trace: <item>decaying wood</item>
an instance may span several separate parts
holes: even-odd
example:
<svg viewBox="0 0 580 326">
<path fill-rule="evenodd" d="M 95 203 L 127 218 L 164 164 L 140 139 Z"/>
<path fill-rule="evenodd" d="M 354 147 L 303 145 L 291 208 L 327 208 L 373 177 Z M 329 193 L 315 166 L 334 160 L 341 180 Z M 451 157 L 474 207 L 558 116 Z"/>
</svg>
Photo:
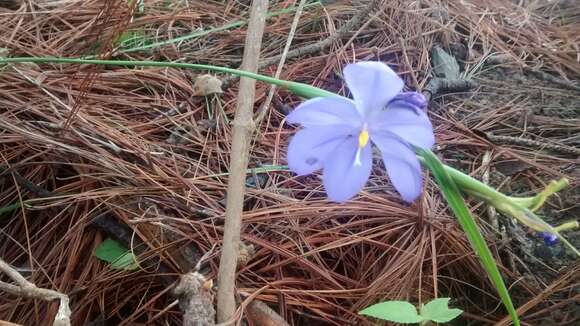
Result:
<svg viewBox="0 0 580 326">
<path fill-rule="evenodd" d="M 173 291 L 175 295 L 179 298 L 179 306 L 184 313 L 183 318 L 183 326 L 209 326 L 215 324 L 215 311 L 213 305 L 212 282 L 203 275 L 196 271 L 183 275 Z"/>
</svg>

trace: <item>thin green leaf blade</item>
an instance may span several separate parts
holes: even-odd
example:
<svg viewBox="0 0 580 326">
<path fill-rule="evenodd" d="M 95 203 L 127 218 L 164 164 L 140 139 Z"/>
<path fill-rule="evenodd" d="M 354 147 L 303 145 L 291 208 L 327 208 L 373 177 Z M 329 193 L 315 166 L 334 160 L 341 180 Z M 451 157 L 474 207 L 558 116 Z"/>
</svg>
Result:
<svg viewBox="0 0 580 326">
<path fill-rule="evenodd" d="M 415 148 L 418 154 L 423 157 L 425 165 L 431 170 L 433 174 L 452 210 L 466 234 L 474 250 L 478 255 L 482 264 L 495 287 L 503 303 L 510 315 L 515 326 L 519 326 L 520 322 L 509 293 L 491 253 L 486 243 L 462 197 L 457 186 L 446 172 L 442 164 L 436 156 L 430 151 L 419 148 Z"/>
<path fill-rule="evenodd" d="M 115 269 L 132 270 L 136 270 L 138 266 L 135 255 L 133 253 L 118 242 L 110 238 L 106 238 L 96 249 L 94 255 L 98 258 L 106 262 L 110 263 L 111 268 Z"/>
<path fill-rule="evenodd" d="M 400 323 L 420 323 L 423 319 L 418 315 L 417 310 L 411 303 L 403 301 L 386 301 L 368 307 L 359 312 L 359 314 L 368 316 L 384 320 Z"/>
<path fill-rule="evenodd" d="M 425 305 L 421 307 L 420 315 L 425 319 L 433 321 L 439 323 L 443 323 L 448 322 L 454 319 L 463 313 L 462 309 L 453 308 L 449 308 L 448 304 L 451 298 L 439 298 L 433 300 Z"/>
</svg>

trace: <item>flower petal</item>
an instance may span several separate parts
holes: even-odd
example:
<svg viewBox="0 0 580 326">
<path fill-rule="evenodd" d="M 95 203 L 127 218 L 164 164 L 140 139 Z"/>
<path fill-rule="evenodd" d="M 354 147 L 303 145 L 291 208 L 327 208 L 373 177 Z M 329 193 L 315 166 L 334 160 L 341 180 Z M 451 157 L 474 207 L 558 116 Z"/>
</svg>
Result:
<svg viewBox="0 0 580 326">
<path fill-rule="evenodd" d="M 347 65 L 344 69 L 344 77 L 347 85 L 352 94 L 358 109 L 362 116 L 366 116 L 374 110 L 380 110 L 403 89 L 404 84 L 401 78 L 388 66 L 380 62 L 372 62 L 360 62 Z"/>
<path fill-rule="evenodd" d="M 309 128 L 303 129 L 297 132 L 290 142 L 287 157 L 290 170 L 299 175 L 303 175 L 311 173 L 321 168 L 326 157 L 336 149 L 338 145 L 344 142 L 348 136 L 356 133 L 356 129 L 336 127 L 327 127 Z"/>
<path fill-rule="evenodd" d="M 417 199 L 421 193 L 422 189 L 422 176 L 420 163 L 414 152 L 410 148 L 410 147 L 394 137 L 374 137 L 373 141 L 378 146 L 382 153 L 383 161 L 389 177 L 393 185 L 401 196 L 403 200 L 410 203 Z"/>
<path fill-rule="evenodd" d="M 372 166 L 372 150 L 370 144 L 366 146 L 360 151 L 359 164 L 355 164 L 358 148 L 358 141 L 356 137 L 352 137 L 347 139 L 335 149 L 335 151 L 324 161 L 323 182 L 326 191 L 330 199 L 337 202 L 345 202 L 357 194 L 365 185 L 370 175 Z"/>
<path fill-rule="evenodd" d="M 388 137 L 389 134 L 398 136 L 403 141 L 425 149 L 431 148 L 435 142 L 433 127 L 426 113 L 422 111 L 418 110 L 414 107 L 403 102 L 395 101 L 388 104 L 387 109 L 377 114 L 374 118 L 370 120 L 369 129 L 371 137 Z"/>
<path fill-rule="evenodd" d="M 308 100 L 302 103 L 293 111 L 288 115 L 286 121 L 293 124 L 298 123 L 305 127 L 314 127 L 345 124 L 343 125 L 360 126 L 362 123 L 362 119 L 355 107 L 354 103 L 348 99 L 340 97 L 330 97 L 326 98 L 316 98 Z"/>
</svg>

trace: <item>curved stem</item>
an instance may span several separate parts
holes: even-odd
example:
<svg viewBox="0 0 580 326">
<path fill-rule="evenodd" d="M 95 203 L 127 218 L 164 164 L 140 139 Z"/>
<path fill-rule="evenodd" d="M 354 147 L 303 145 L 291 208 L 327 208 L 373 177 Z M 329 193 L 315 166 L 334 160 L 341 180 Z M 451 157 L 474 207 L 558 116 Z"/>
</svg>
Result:
<svg viewBox="0 0 580 326">
<path fill-rule="evenodd" d="M 230 74 L 242 77 L 247 77 L 284 88 L 299 96 L 307 98 L 338 96 L 337 94 L 306 84 L 282 80 L 242 70 L 217 66 L 200 64 L 154 61 L 111 60 L 86 59 L 80 58 L 44 57 L 17 57 L 13 58 L 0 58 L 0 64 L 5 63 L 62 63 L 87 64 L 125 66 L 180 68 L 199 70 L 205 70 Z"/>
<path fill-rule="evenodd" d="M 507 196 L 486 184 L 454 168 L 444 164 L 442 165 L 447 173 L 459 187 L 462 190 L 479 198 L 483 199 L 488 202 L 492 202 L 508 200 L 508 196 Z M 425 159 L 420 155 L 416 155 L 422 163 L 425 164 Z"/>
</svg>

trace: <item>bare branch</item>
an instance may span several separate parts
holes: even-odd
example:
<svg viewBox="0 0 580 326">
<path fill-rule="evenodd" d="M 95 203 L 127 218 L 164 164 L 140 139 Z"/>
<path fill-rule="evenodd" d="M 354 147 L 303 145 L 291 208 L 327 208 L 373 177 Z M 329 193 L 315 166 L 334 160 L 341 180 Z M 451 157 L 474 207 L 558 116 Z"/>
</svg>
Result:
<svg viewBox="0 0 580 326">
<path fill-rule="evenodd" d="M 25 279 L 19 272 L 1 259 L 0 260 L 0 270 L 16 283 L 15 285 L 0 281 L 0 290 L 7 293 L 20 297 L 39 299 L 47 301 L 60 300 L 59 309 L 55 317 L 53 325 L 56 326 L 70 326 L 70 318 L 71 312 L 69 306 L 69 300 L 68 296 L 59 292 L 49 289 L 39 288 L 34 284 Z"/>
<path fill-rule="evenodd" d="M 217 311 L 217 323 L 224 323 L 233 318 L 236 308 L 236 303 L 234 294 L 235 288 L 235 275 L 239 249 L 241 222 L 243 208 L 246 174 L 249 152 L 249 141 L 255 127 L 253 120 L 253 108 L 255 97 L 255 80 L 241 77 L 235 116 L 233 123 L 232 148 L 230 159 L 230 175 L 227 193 L 226 216 L 223 243 L 218 276 Z M 261 46 L 265 23 L 265 18 L 268 6 L 268 0 L 253 0 L 251 9 L 250 20 L 245 43 L 244 56 L 241 69 L 250 72 L 257 72 Z"/>
</svg>

